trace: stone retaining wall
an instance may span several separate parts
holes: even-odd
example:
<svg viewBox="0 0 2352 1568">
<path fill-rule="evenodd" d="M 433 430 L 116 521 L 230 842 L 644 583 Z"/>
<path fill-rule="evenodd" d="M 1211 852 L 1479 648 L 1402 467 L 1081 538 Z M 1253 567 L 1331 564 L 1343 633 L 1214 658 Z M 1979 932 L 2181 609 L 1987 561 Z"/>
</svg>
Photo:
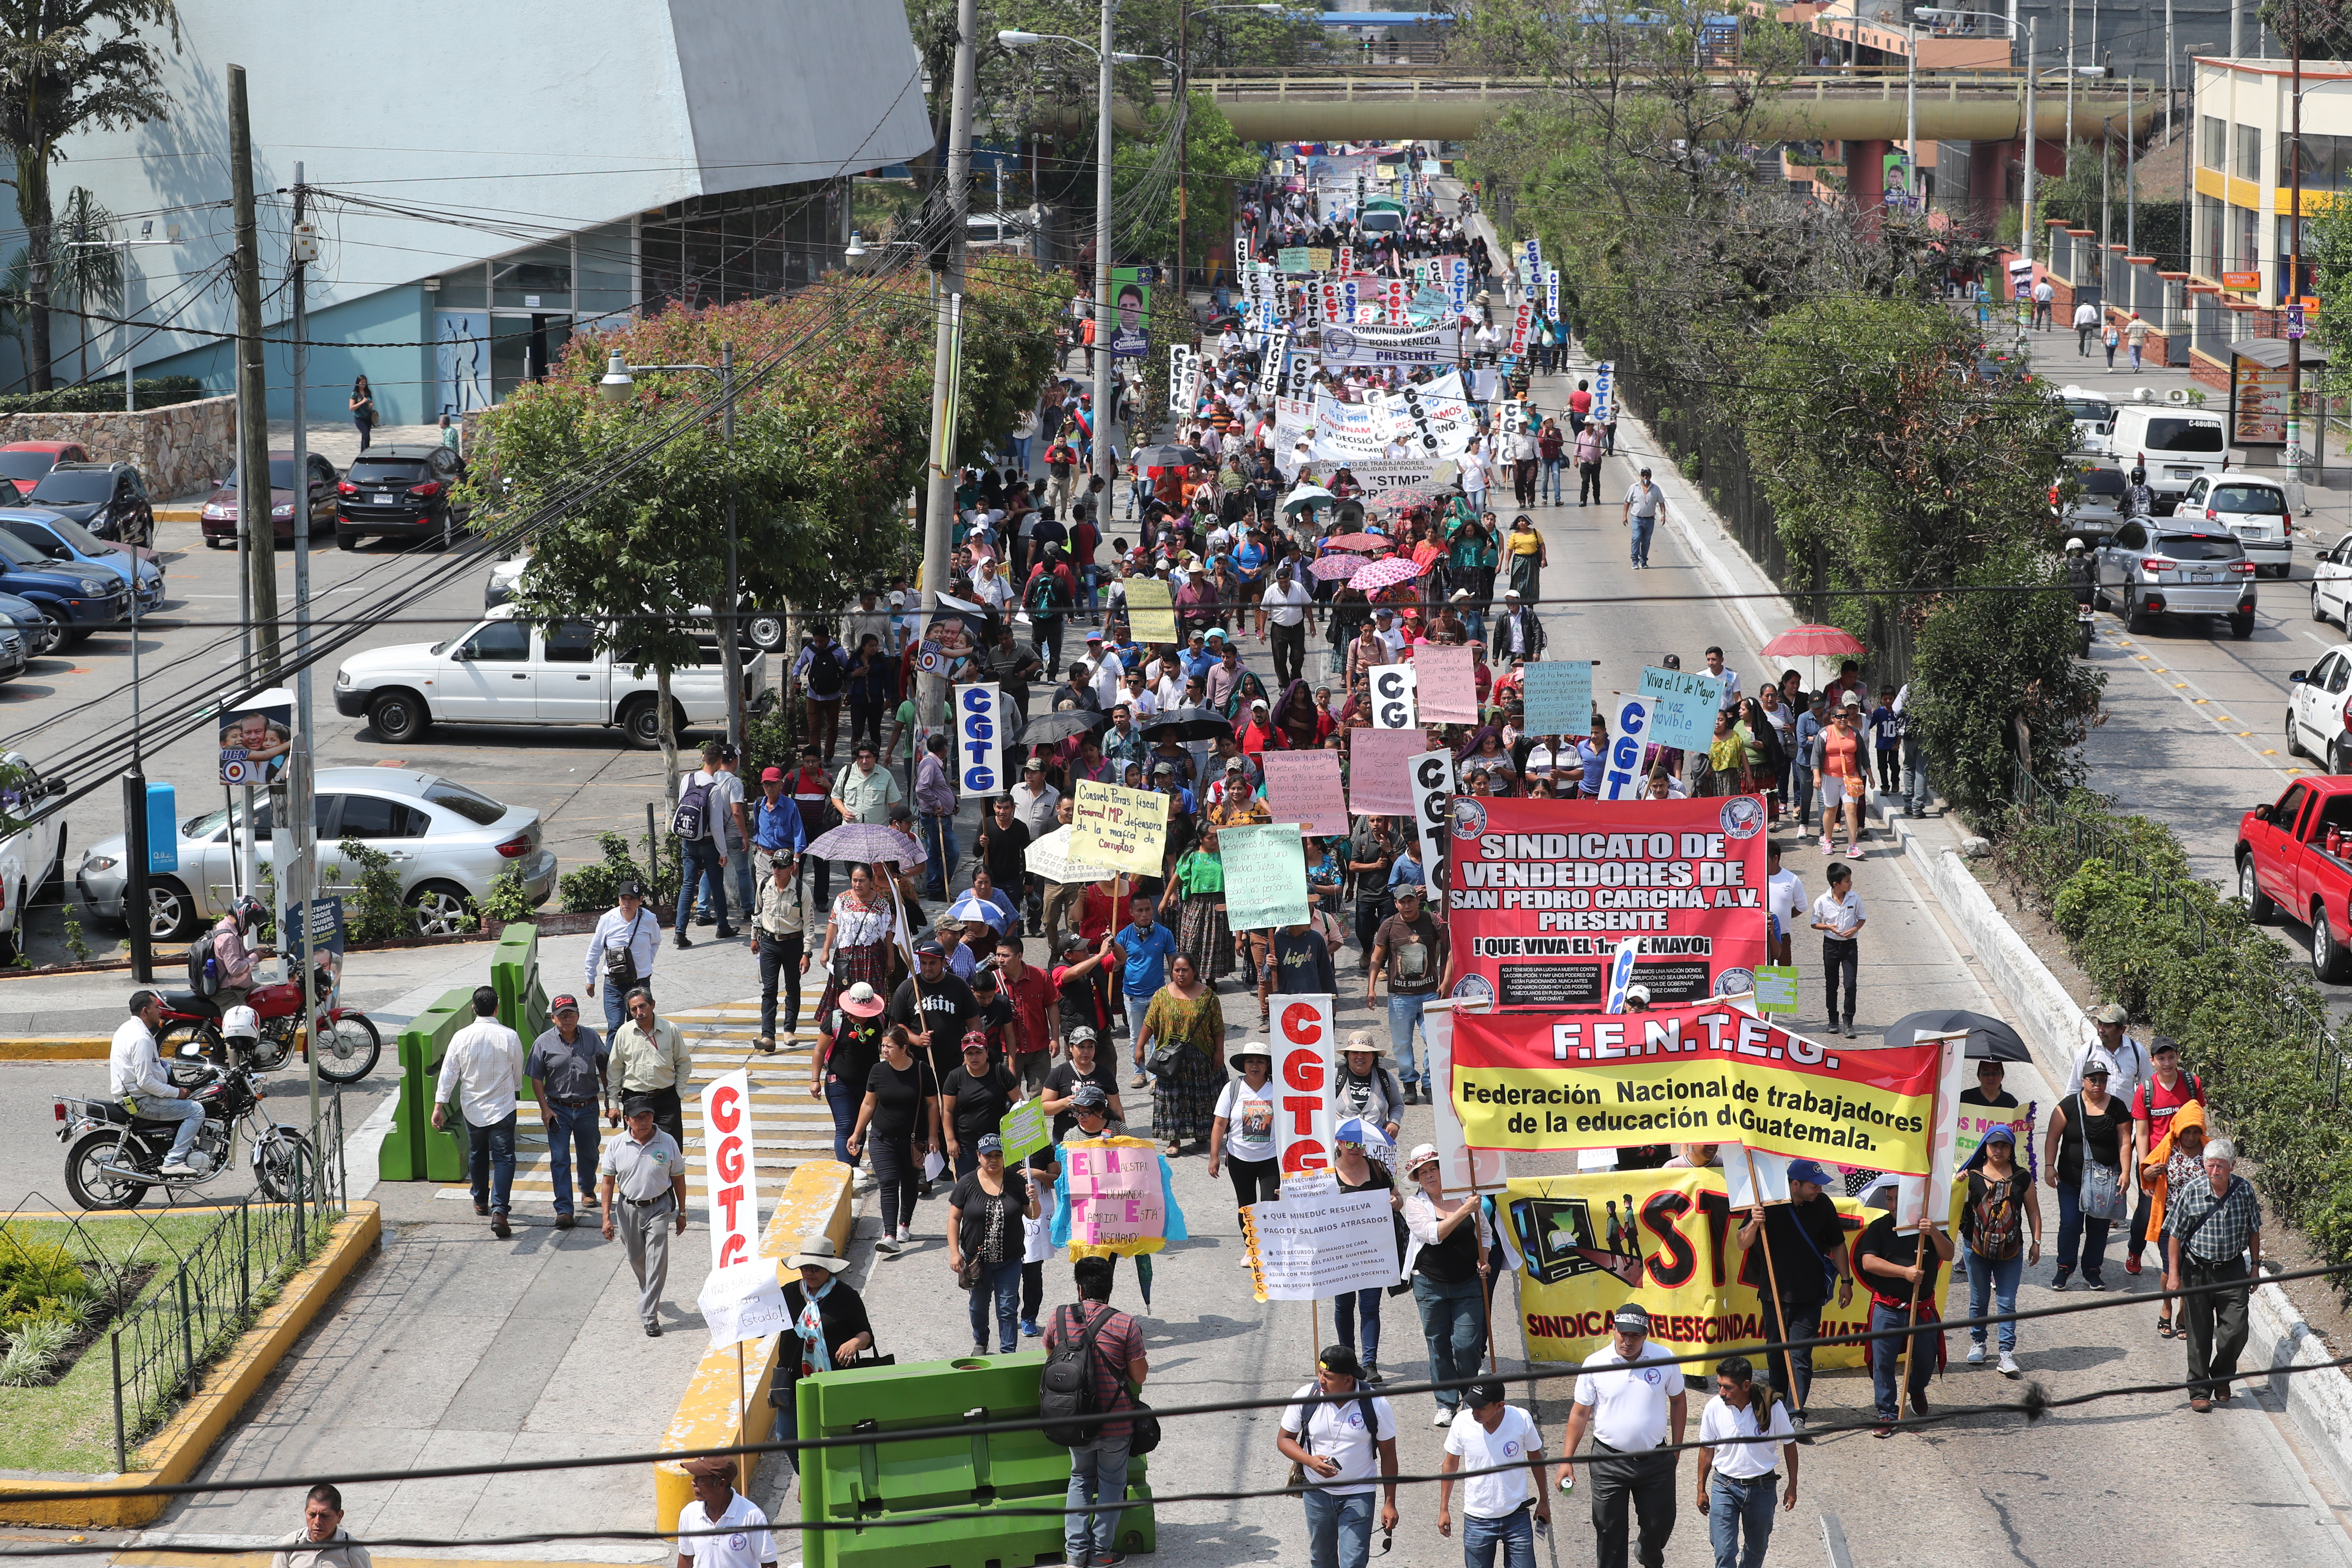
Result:
<svg viewBox="0 0 2352 1568">
<path fill-rule="evenodd" d="M 235 467 L 236 397 L 222 395 L 130 413 L 26 413 L 0 415 L 0 444 L 25 441 L 79 441 L 97 462 L 128 461 L 137 468 L 151 496 L 159 500 L 209 488 Z"/>
</svg>

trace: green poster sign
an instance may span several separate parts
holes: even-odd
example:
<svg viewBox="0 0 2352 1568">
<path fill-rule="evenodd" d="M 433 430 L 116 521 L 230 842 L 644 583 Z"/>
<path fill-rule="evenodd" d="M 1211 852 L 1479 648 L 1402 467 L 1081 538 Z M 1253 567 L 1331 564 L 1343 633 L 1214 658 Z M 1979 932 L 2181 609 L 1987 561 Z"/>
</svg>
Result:
<svg viewBox="0 0 2352 1568">
<path fill-rule="evenodd" d="M 1045 1111 L 1042 1096 L 1033 1096 L 1014 1107 L 1000 1121 L 1000 1134 L 1004 1145 L 1004 1154 L 1007 1164 L 1016 1163 L 1030 1154 L 1045 1148 L 1049 1142 L 1049 1122 Z"/>
<path fill-rule="evenodd" d="M 1755 1001 L 1759 1013 L 1793 1013 L 1799 1007 L 1799 990 L 1798 971 L 1794 966 L 1761 965 L 1754 970 Z"/>
</svg>

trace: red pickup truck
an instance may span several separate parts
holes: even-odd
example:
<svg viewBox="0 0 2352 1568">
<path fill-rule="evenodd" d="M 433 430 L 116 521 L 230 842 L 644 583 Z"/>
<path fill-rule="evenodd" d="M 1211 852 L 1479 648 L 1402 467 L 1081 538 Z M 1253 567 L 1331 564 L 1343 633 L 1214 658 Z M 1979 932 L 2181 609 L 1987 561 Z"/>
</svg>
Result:
<svg viewBox="0 0 2352 1568">
<path fill-rule="evenodd" d="M 2255 923 L 2267 923 L 2283 910 L 2291 918 L 2310 922 L 2313 970 L 2322 982 L 2341 983 L 2352 975 L 2352 776 L 2319 776 L 2294 781 L 2276 802 L 2255 806 L 2242 818 L 2236 851 L 2240 894 Z"/>
</svg>

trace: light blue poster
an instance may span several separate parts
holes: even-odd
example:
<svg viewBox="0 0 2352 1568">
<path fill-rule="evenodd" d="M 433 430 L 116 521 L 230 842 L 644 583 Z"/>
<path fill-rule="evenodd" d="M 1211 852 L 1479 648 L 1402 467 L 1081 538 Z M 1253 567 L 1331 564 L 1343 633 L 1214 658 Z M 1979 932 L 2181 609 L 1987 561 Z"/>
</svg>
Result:
<svg viewBox="0 0 2352 1568">
<path fill-rule="evenodd" d="M 1703 673 L 1644 666 L 1638 695 L 1648 703 L 1651 716 L 1651 740 L 1657 744 L 1687 751 L 1707 749 L 1713 739 L 1715 717 L 1721 704 L 1724 681 Z"/>
<path fill-rule="evenodd" d="M 1591 720 L 1591 665 L 1582 660 L 1539 661 L 1523 667 L 1524 692 L 1524 733 L 1543 736 L 1580 736 L 1589 732 Z"/>
</svg>

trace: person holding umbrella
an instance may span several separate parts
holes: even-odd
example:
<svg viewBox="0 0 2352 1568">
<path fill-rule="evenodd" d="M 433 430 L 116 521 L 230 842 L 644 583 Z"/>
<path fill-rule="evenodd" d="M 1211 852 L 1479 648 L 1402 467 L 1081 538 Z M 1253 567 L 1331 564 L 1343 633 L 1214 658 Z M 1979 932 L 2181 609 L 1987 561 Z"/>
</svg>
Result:
<svg viewBox="0 0 2352 1568">
<path fill-rule="evenodd" d="M 1384 1161 L 1392 1155 L 1393 1141 L 1379 1122 L 1356 1115 L 1339 1121 L 1333 1134 L 1337 1152 L 1333 1173 L 1340 1192 L 1384 1191 L 1396 1223 L 1400 1278 L 1405 1231 L 1402 1220 L 1403 1199 Z M 1381 1382 L 1378 1367 L 1381 1331 L 1381 1311 L 1385 1288 L 1377 1287 L 1337 1294 L 1332 1310 L 1340 1343 L 1352 1351 L 1360 1350 L 1364 1381 L 1374 1385 Z M 1368 1158 L 1368 1151 L 1387 1151 L 1382 1159 Z"/>
</svg>

